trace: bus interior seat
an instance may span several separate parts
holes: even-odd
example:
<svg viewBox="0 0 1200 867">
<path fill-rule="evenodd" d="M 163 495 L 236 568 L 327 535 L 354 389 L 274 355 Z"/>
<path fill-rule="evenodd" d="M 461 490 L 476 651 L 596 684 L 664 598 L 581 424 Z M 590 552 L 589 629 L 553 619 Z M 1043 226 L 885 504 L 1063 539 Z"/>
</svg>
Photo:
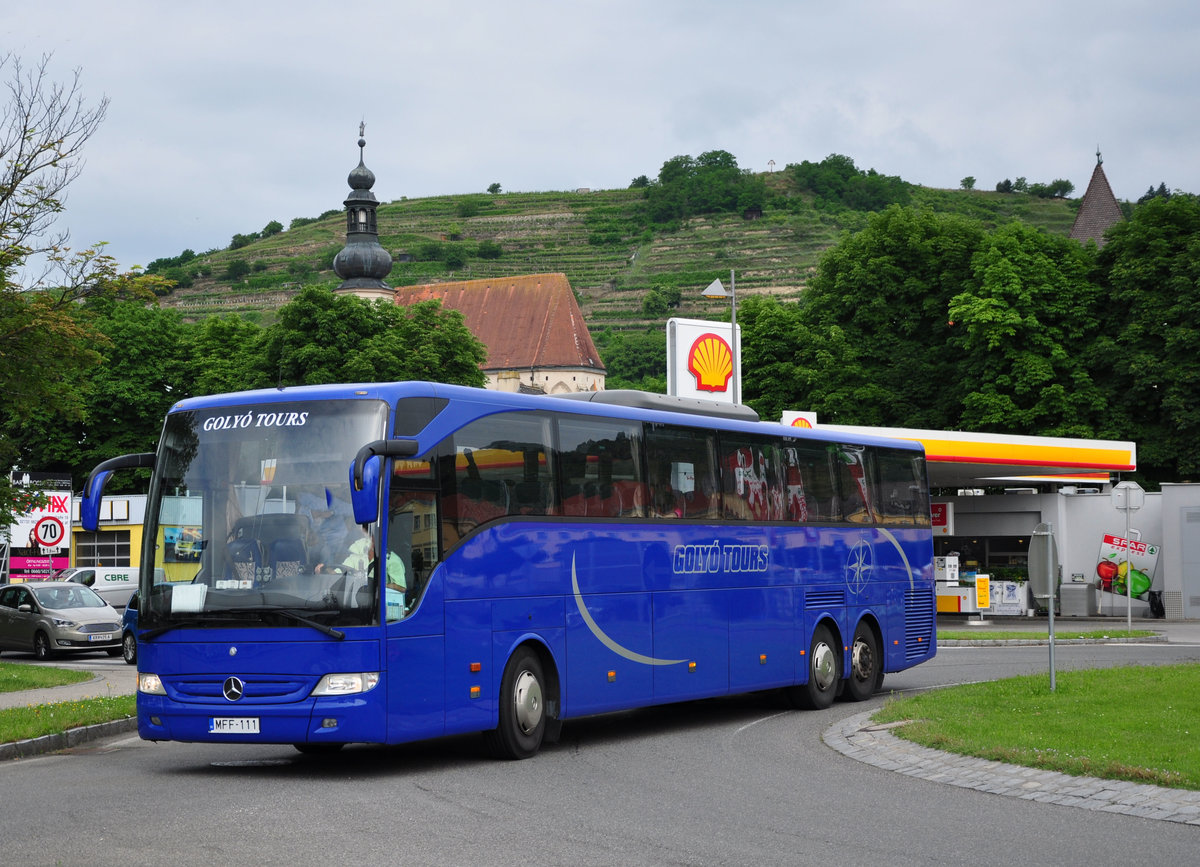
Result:
<svg viewBox="0 0 1200 867">
<path fill-rule="evenodd" d="M 235 523 L 228 546 L 231 565 L 231 576 L 241 579 L 260 580 L 278 574 L 276 567 L 282 564 L 285 572 L 295 568 L 295 574 L 307 568 L 305 540 L 309 530 L 309 522 L 305 515 L 294 513 L 272 513 L 243 517 Z M 262 570 L 263 565 L 269 567 L 270 571 Z"/>
<path fill-rule="evenodd" d="M 271 542 L 268 551 L 268 563 L 273 579 L 292 578 L 307 570 L 307 551 L 304 541 L 298 537 L 287 536 L 278 538 Z"/>
<path fill-rule="evenodd" d="M 542 484 L 536 481 L 518 482 L 514 488 L 513 497 L 515 501 L 516 513 L 527 515 L 540 515 L 548 513 L 548 492 Z"/>
</svg>

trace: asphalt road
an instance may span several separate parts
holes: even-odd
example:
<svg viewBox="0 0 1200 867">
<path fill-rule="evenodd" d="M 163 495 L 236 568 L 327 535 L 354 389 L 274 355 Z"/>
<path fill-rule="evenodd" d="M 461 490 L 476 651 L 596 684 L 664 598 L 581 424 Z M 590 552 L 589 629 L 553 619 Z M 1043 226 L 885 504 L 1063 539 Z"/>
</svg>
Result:
<svg viewBox="0 0 1200 867">
<path fill-rule="evenodd" d="M 484 759 L 477 737 L 457 738 L 399 747 L 352 747 L 329 759 L 301 756 L 289 747 L 151 744 L 131 736 L 107 739 L 62 753 L 0 764 L 4 862 L 27 864 L 302 864 L 336 862 L 374 864 L 796 864 L 1194 864 L 1200 828 L 991 795 L 892 773 L 848 758 L 824 745 L 821 734 L 837 721 L 884 701 L 842 705 L 820 713 L 785 710 L 763 695 L 652 709 L 567 723 L 562 741 L 523 763 Z M 1048 648 L 1036 647 L 944 647 L 934 662 L 888 678 L 885 689 L 898 691 L 1047 670 Z M 1171 644 L 1064 646 L 1056 648 L 1057 668 L 1199 660 L 1200 645 L 1173 639 Z"/>
</svg>

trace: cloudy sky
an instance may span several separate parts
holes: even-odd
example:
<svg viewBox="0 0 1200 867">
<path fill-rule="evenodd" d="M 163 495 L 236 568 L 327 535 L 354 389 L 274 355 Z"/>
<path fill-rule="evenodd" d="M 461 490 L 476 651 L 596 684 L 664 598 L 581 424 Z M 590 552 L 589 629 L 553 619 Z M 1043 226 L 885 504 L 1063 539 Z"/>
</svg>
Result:
<svg viewBox="0 0 1200 867">
<path fill-rule="evenodd" d="M 665 159 L 727 149 L 744 168 L 762 171 L 841 152 L 859 165 L 926 186 L 953 187 L 970 174 L 984 190 L 1006 177 L 1045 182 L 1066 177 L 1083 195 L 1100 146 L 1108 179 L 1119 199 L 1135 199 L 1153 184 L 1200 194 L 1200 5 L 1191 0 L 1017 0 L 990 4 L 928 0 L 566 0 L 330 2 L 162 2 L 57 0 L 54 4 L 8 3 L 0 14 L 0 48 L 30 67 L 52 52 L 51 75 L 65 82 L 78 67 L 87 100 L 110 99 L 107 120 L 86 147 L 84 174 L 71 188 L 62 222 L 77 248 L 102 240 L 124 268 L 177 254 L 227 246 L 232 236 L 342 206 L 348 173 L 357 163 L 358 123 L 366 120 L 366 163 L 376 175 L 379 200 L 484 191 L 494 181 L 509 191 L 625 188 L 639 174 L 655 177 Z"/>
</svg>

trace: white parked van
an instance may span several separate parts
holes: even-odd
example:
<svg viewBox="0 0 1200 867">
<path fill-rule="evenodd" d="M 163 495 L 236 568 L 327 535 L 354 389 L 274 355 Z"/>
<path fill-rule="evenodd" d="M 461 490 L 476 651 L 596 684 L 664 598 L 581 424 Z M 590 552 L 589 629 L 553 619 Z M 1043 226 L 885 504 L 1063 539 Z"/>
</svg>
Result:
<svg viewBox="0 0 1200 867">
<path fill-rule="evenodd" d="M 89 587 L 114 608 L 123 609 L 137 588 L 138 576 L 138 569 L 129 567 L 75 567 L 64 571 L 55 578 L 59 580 L 82 584 Z"/>
</svg>

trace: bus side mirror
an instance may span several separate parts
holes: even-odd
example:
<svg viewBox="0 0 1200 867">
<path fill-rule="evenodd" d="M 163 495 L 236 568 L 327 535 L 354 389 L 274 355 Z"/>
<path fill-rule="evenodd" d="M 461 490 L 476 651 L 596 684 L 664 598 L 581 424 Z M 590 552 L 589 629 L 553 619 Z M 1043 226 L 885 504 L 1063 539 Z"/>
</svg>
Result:
<svg viewBox="0 0 1200 867">
<path fill-rule="evenodd" d="M 409 439 L 376 440 L 360 448 L 350 469 L 350 491 L 355 523 L 362 525 L 375 522 L 379 515 L 380 462 L 371 459 L 375 457 L 408 457 L 418 454 L 418 441 Z"/>
<path fill-rule="evenodd" d="M 114 471 L 118 469 L 153 467 L 156 456 L 154 452 L 124 455 L 104 461 L 97 465 L 90 474 L 84 488 L 80 509 L 80 518 L 83 528 L 89 532 L 95 532 L 98 528 L 99 516 L 104 487 Z"/>
</svg>

